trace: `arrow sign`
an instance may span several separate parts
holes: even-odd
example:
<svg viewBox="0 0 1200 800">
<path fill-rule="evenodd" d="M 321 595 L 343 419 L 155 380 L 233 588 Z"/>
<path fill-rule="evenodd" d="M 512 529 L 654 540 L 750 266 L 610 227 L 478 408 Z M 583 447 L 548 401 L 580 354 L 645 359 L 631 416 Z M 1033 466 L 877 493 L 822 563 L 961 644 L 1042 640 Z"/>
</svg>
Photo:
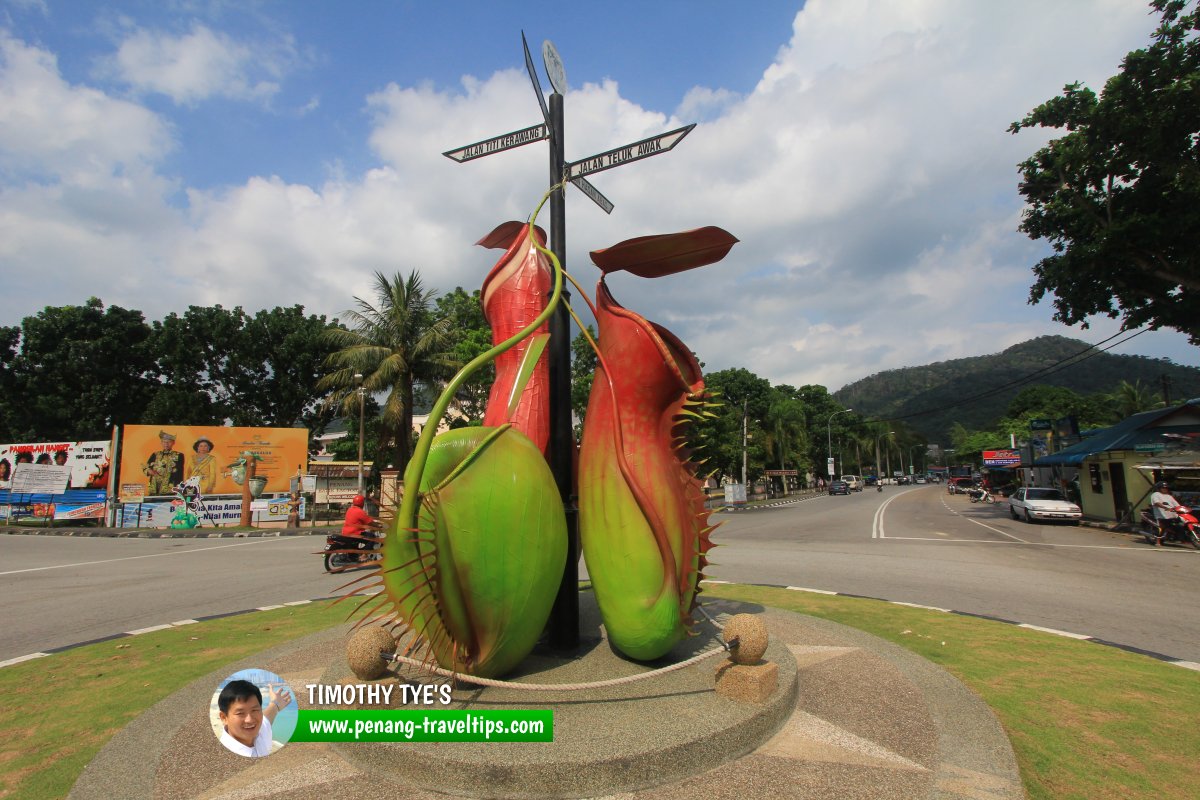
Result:
<svg viewBox="0 0 1200 800">
<path fill-rule="evenodd" d="M 606 198 L 597 188 L 583 177 L 580 177 L 571 179 L 571 183 L 577 187 L 580 191 L 595 203 L 607 214 L 611 214 L 614 207 L 613 203 Z"/>
<path fill-rule="evenodd" d="M 572 180 L 597 172 L 613 168 L 631 162 L 669 151 L 696 126 L 693 124 L 574 162 L 569 165 L 568 176 Z"/>
<path fill-rule="evenodd" d="M 447 157 L 460 163 L 518 147 L 529 143 L 547 139 L 549 135 L 549 125 L 539 124 L 533 126 L 442 153 Z"/>
<path fill-rule="evenodd" d="M 548 125 L 550 121 L 550 116 L 544 95 L 525 37 L 523 30 L 521 34 L 527 71 L 530 77 L 545 121 Z"/>
</svg>

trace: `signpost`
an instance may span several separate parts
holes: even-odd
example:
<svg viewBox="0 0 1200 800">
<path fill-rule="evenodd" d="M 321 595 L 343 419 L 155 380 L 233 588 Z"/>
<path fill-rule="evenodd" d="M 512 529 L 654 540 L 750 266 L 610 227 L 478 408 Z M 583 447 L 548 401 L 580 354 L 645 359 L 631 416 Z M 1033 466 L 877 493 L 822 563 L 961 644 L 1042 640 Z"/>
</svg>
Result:
<svg viewBox="0 0 1200 800">
<path fill-rule="evenodd" d="M 578 178 L 666 152 L 674 148 L 696 125 L 692 124 L 687 126 L 601 153 L 569 164 L 570 178 Z"/>
<path fill-rule="evenodd" d="M 553 90 L 547 103 L 523 31 L 521 36 L 526 67 L 545 122 L 448 151 L 443 154 L 460 163 L 546 139 L 550 142 L 550 186 L 557 186 L 550 198 L 550 248 L 561 264 L 566 265 L 564 184 L 569 181 L 607 214 L 615 207 L 585 176 L 669 151 L 694 128 L 693 124 L 574 162 L 566 162 L 564 150 L 565 132 L 563 106 L 567 83 L 562 60 L 553 44 L 547 40 L 542 47 L 543 61 Z M 561 303 L 550 318 L 549 375 L 550 435 L 548 459 L 564 505 L 568 540 L 567 565 L 548 627 L 551 644 L 560 649 L 574 649 L 579 643 L 578 580 L 579 549 L 576 502 L 572 492 L 572 459 L 574 450 L 570 398 L 570 321 L 566 305 L 570 295 L 564 289 Z"/>
<path fill-rule="evenodd" d="M 447 157 L 460 163 L 549 138 L 549 127 L 545 124 L 538 124 L 526 128 L 449 151 L 442 153 Z"/>
</svg>

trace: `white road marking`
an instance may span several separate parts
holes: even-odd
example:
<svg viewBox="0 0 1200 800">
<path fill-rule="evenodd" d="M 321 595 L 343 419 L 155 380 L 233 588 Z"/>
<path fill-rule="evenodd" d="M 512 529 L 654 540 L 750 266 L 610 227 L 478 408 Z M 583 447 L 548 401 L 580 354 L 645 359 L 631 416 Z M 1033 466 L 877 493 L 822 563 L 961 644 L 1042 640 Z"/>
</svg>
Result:
<svg viewBox="0 0 1200 800">
<path fill-rule="evenodd" d="M 897 601 L 887 601 L 893 604 L 898 605 L 921 609 L 936 611 L 944 613 L 950 613 L 951 610 L 943 608 L 920 604 Z"/>
<path fill-rule="evenodd" d="M 57 565 L 0 572 L 1 576 L 64 568 L 93 565 L 107 563 L 156 557 L 191 554 L 211 550 L 254 545 L 282 541 L 281 537 L 270 537 L 248 542 L 187 550 L 178 550 L 169 552 L 100 560 L 87 562 L 79 562 L 68 564 Z"/>
<path fill-rule="evenodd" d="M 1007 545 L 1024 544 L 1034 547 L 1068 548 L 1085 549 L 1114 549 L 1132 553 L 1163 553 L 1190 554 L 1194 552 L 1174 548 L 1168 549 L 1136 548 L 1125 545 L 1089 545 L 1028 542 L 1019 540 L 1015 541 L 1007 541 L 968 539 L 948 539 L 929 537 L 916 537 L 888 536 L 888 541 L 927 541 L 949 543 L 967 543 L 991 545 Z"/>
<path fill-rule="evenodd" d="M 1057 629 L 1039 626 L 1026 623 L 1018 623 L 1018 627 L 1034 630 L 1075 639 L 1084 640 L 1092 638 L 1091 636 L 1064 631 Z"/>
<path fill-rule="evenodd" d="M 802 587 L 788 586 L 787 589 L 789 590 L 805 592 L 828 595 L 837 595 L 837 592 Z"/>
<path fill-rule="evenodd" d="M 884 511 L 890 503 L 897 499 L 904 494 L 915 489 L 907 489 L 894 495 L 884 502 L 880 506 L 876 511 L 873 519 L 872 530 L 872 538 L 886 538 L 883 522 Z"/>
<path fill-rule="evenodd" d="M 1014 536 L 994 527 L 968 517 L 962 516 L 966 521 L 971 522 L 1019 542 L 1026 544 L 1030 544 L 1032 543 Z"/>
</svg>

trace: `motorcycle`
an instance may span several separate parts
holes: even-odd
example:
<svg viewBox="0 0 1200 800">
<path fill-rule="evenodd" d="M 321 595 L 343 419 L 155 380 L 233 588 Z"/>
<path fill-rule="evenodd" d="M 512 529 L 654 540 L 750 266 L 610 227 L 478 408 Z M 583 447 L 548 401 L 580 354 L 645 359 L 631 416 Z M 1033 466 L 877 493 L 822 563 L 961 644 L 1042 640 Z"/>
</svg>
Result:
<svg viewBox="0 0 1200 800">
<path fill-rule="evenodd" d="M 1190 544 L 1200 551 L 1200 522 L 1194 510 L 1186 506 L 1178 505 L 1174 510 L 1179 516 L 1179 525 L 1163 526 L 1150 509 L 1141 511 L 1141 533 L 1148 544 L 1164 543 L 1173 541 L 1183 544 Z"/>
<path fill-rule="evenodd" d="M 978 502 L 982 502 L 986 504 L 996 504 L 995 498 L 987 489 L 981 488 L 972 489 L 967 492 L 972 503 Z"/>
<path fill-rule="evenodd" d="M 371 536 L 346 535 L 339 533 L 328 533 L 323 551 L 325 572 L 339 572 L 353 566 L 378 560 L 382 557 L 379 552 L 384 539 Z"/>
</svg>

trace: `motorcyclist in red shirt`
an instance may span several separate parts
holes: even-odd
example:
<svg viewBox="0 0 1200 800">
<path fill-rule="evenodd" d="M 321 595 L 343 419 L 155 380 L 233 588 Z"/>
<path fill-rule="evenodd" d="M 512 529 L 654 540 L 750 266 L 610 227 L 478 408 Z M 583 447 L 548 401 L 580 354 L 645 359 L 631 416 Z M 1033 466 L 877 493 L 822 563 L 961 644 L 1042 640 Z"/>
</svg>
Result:
<svg viewBox="0 0 1200 800">
<path fill-rule="evenodd" d="M 354 496 L 346 514 L 342 530 L 342 536 L 376 536 L 378 532 L 382 530 L 382 525 L 364 511 L 365 498 L 362 494 Z"/>
</svg>

